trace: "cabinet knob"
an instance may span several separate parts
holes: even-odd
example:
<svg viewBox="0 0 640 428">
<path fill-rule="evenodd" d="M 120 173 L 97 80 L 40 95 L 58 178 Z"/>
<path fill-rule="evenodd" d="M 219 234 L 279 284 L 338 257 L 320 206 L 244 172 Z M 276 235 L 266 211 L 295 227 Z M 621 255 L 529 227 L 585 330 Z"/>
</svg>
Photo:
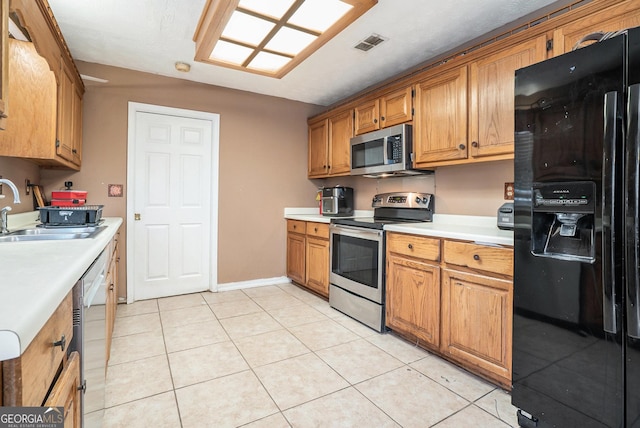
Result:
<svg viewBox="0 0 640 428">
<path fill-rule="evenodd" d="M 463 150 L 467 147 L 463 144 L 460 144 L 459 147 L 460 150 Z"/>
<path fill-rule="evenodd" d="M 297 225 L 293 225 L 293 229 L 296 229 L 297 227 Z"/>
<path fill-rule="evenodd" d="M 318 230 L 316 226 L 314 229 L 314 233 L 315 231 L 317 233 Z"/>
<path fill-rule="evenodd" d="M 477 141 L 473 141 L 471 145 L 473 146 L 471 147 L 477 148 L 479 145 Z"/>
<path fill-rule="evenodd" d="M 413 249 L 413 245 L 412 244 L 408 244 L 408 248 L 411 249 Z"/>
<path fill-rule="evenodd" d="M 110 291 L 113 291 L 114 289 L 114 284 L 112 283 L 109 288 Z"/>
<path fill-rule="evenodd" d="M 62 351 L 64 352 L 66 345 L 66 338 L 64 334 L 63 333 L 60 340 L 53 343 L 53 346 L 60 346 Z"/>
<path fill-rule="evenodd" d="M 383 115 L 381 118 L 381 121 L 384 121 L 385 119 L 385 118 Z"/>
<path fill-rule="evenodd" d="M 473 257 L 474 260 L 478 261 L 480 260 L 480 256 L 478 254 L 474 254 Z"/>
</svg>

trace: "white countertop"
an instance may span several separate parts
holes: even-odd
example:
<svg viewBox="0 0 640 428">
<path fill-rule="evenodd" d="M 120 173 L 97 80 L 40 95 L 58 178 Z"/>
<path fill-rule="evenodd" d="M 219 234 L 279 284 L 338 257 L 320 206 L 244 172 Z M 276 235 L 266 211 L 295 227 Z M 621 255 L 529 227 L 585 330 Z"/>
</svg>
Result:
<svg viewBox="0 0 640 428">
<path fill-rule="evenodd" d="M 333 216 L 324 216 L 320 214 L 318 208 L 285 208 L 284 214 L 285 219 L 297 220 L 314 222 L 325 223 L 330 223 Z M 373 217 L 373 211 L 359 210 L 355 210 L 353 217 Z"/>
<path fill-rule="evenodd" d="M 472 241 L 485 244 L 513 246 L 513 231 L 509 230 L 502 230 L 497 227 L 497 217 L 483 216 L 449 215 L 445 214 L 434 214 L 433 222 L 406 223 L 402 224 L 386 225 L 383 230 L 411 234 Z"/>
<path fill-rule="evenodd" d="M 507 230 L 502 230 L 497 227 L 497 218 L 490 216 L 474 216 L 462 215 L 434 214 L 433 222 L 403 223 L 385 226 L 383 230 L 412 234 L 470 241 L 492 245 L 502 245 L 513 246 L 513 231 Z M 285 219 L 330 223 L 332 217 L 323 216 L 319 214 L 317 208 L 285 208 Z M 353 217 L 373 217 L 373 211 L 360 211 L 356 210 Z"/>
<path fill-rule="evenodd" d="M 0 361 L 18 357 L 22 354 L 71 289 L 111 240 L 122 223 L 122 218 L 105 218 L 104 224 L 108 228 L 93 238 L 73 240 L 17 242 L 0 243 Z M 11 231 L 36 225 L 37 212 L 9 216 L 8 226 Z"/>
</svg>

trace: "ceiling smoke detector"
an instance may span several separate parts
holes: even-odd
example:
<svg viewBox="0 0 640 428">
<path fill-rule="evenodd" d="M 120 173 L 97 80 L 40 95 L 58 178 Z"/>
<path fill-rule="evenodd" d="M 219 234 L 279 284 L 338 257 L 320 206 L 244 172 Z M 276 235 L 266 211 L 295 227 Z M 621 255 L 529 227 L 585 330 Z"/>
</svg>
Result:
<svg viewBox="0 0 640 428">
<path fill-rule="evenodd" d="M 374 33 L 354 46 L 355 48 L 366 52 L 388 39 Z"/>
</svg>

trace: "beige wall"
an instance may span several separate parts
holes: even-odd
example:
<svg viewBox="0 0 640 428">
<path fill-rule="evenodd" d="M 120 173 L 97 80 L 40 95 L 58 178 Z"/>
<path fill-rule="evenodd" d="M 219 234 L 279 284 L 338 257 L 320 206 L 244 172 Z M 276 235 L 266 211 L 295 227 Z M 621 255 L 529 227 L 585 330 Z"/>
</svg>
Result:
<svg viewBox="0 0 640 428">
<path fill-rule="evenodd" d="M 342 185 L 354 187 L 355 209 L 370 210 L 372 196 L 378 193 L 401 191 L 411 191 L 433 193 L 436 201 L 435 212 L 439 214 L 449 214 L 495 216 L 498 208 L 504 203 L 503 196 L 504 182 L 513 182 L 514 173 L 513 168 L 513 161 L 499 161 L 476 164 L 444 167 L 438 168 L 433 175 L 400 177 L 373 179 L 361 177 L 343 177 L 324 180 L 314 180 L 317 186 L 329 186 Z"/>
<path fill-rule="evenodd" d="M 37 165 L 21 159 L 5 157 L 0 157 L 0 176 L 13 182 L 19 190 L 21 202 L 20 204 L 13 204 L 13 198 L 11 190 L 7 186 L 3 186 L 3 193 L 6 197 L 0 200 L 0 207 L 11 206 L 12 210 L 10 214 L 32 211 L 34 210 L 34 206 L 32 194 L 27 195 L 25 181 L 27 178 L 33 184 L 40 184 L 40 171 Z M 9 228 L 12 226 L 9 223 Z"/>
<path fill-rule="evenodd" d="M 83 109 L 83 169 L 77 173 L 48 170 L 42 172 L 47 191 L 62 187 L 65 180 L 72 180 L 76 189 L 88 190 L 89 203 L 105 204 L 104 215 L 126 217 L 126 185 L 124 198 L 107 197 L 107 184 L 126 184 L 127 146 L 127 114 L 130 101 L 210 112 L 220 114 L 219 222 L 218 263 L 218 283 L 225 283 L 283 276 L 285 272 L 286 227 L 283 218 L 284 207 L 313 205 L 316 187 L 306 178 L 307 134 L 306 119 L 318 110 L 317 106 L 266 96 L 96 64 L 78 62 L 80 73 L 109 80 L 106 84 L 87 84 Z"/>
</svg>

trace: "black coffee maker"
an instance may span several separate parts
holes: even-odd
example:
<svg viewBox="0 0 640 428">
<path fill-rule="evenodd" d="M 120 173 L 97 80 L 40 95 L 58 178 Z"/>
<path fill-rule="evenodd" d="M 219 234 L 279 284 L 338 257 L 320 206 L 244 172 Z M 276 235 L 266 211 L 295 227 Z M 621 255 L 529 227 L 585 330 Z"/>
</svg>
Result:
<svg viewBox="0 0 640 428">
<path fill-rule="evenodd" d="M 322 188 L 322 215 L 327 216 L 353 216 L 353 208 L 354 204 L 353 193 L 353 188 L 342 186 L 335 186 L 335 187 Z"/>
</svg>

